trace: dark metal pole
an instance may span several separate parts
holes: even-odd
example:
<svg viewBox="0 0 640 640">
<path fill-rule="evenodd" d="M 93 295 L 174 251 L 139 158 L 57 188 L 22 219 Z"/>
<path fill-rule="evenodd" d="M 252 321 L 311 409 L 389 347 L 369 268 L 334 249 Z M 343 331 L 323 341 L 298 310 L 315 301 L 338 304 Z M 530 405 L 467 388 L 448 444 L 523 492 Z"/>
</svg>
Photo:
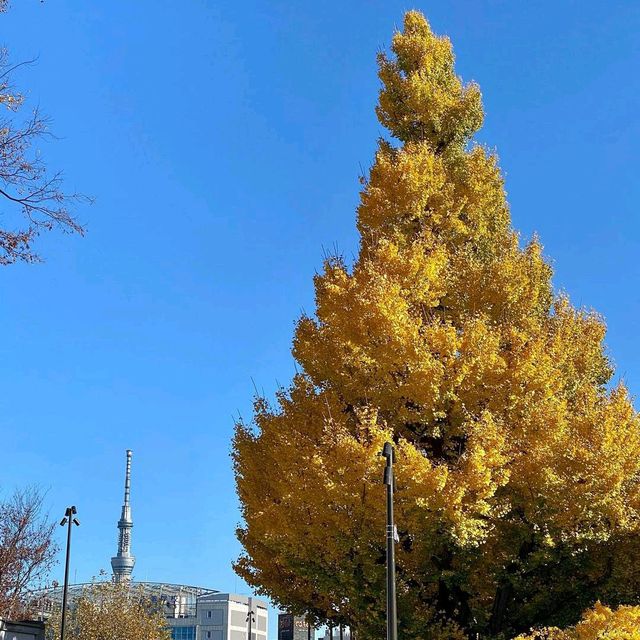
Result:
<svg viewBox="0 0 640 640">
<path fill-rule="evenodd" d="M 74 517 L 77 512 L 75 506 L 70 506 L 65 511 L 65 516 L 60 523 L 61 526 L 68 525 L 66 551 L 65 572 L 64 577 L 62 610 L 60 636 L 60 640 L 64 640 L 67 606 L 67 600 L 69 573 L 70 559 L 71 534 L 73 523 L 77 526 L 79 525 L 78 520 Z"/>
<path fill-rule="evenodd" d="M 254 615 L 252 602 L 252 598 L 248 598 L 248 603 L 249 611 L 247 615 L 248 627 L 248 640 L 252 640 L 252 622 L 254 622 Z"/>
<path fill-rule="evenodd" d="M 395 530 L 393 504 L 394 490 L 393 460 L 394 456 L 393 447 L 391 443 L 385 443 L 382 455 L 386 456 L 386 465 L 384 473 L 384 483 L 387 488 L 387 522 L 386 531 L 387 553 L 387 640 L 397 640 L 396 586 L 395 573 L 396 573 L 395 560 Z"/>
</svg>

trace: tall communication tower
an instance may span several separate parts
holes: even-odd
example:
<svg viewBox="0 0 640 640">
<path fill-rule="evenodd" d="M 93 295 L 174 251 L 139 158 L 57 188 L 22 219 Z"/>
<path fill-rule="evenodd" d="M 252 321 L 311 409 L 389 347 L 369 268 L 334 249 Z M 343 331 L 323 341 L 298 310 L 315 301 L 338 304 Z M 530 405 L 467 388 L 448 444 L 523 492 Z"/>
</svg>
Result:
<svg viewBox="0 0 640 640">
<path fill-rule="evenodd" d="M 133 524 L 131 515 L 130 496 L 131 464 L 132 450 L 126 450 L 126 467 L 124 497 L 124 503 L 122 507 L 121 516 L 117 526 L 119 530 L 117 555 L 111 558 L 111 564 L 114 578 L 116 582 L 129 581 L 135 564 L 135 558 L 131 553 L 131 531 Z"/>
</svg>

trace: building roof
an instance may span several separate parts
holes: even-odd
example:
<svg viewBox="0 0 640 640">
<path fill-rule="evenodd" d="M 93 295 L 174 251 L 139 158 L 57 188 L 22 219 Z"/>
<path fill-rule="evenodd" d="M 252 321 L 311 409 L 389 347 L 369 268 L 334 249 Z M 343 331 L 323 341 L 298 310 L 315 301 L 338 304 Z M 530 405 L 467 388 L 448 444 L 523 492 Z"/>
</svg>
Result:
<svg viewBox="0 0 640 640">
<path fill-rule="evenodd" d="M 131 581 L 129 584 L 131 589 L 139 589 L 144 596 L 152 600 L 165 601 L 168 606 L 178 605 L 182 607 L 195 607 L 197 597 L 205 595 L 212 595 L 220 592 L 209 588 L 189 585 L 159 582 L 145 582 Z M 48 612 L 62 605 L 63 589 L 60 585 L 55 587 L 42 589 L 32 592 L 32 599 L 40 611 Z M 72 602 L 80 597 L 98 583 L 93 582 L 68 585 L 68 601 Z"/>
</svg>

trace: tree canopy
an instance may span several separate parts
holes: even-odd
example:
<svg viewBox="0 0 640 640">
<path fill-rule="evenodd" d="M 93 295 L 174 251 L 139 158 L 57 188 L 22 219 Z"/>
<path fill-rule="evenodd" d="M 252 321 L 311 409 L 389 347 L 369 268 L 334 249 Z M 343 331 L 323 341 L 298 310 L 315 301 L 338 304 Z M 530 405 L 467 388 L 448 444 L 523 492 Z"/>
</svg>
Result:
<svg viewBox="0 0 640 640">
<path fill-rule="evenodd" d="M 362 639 L 383 637 L 385 508 L 379 452 L 388 438 L 396 444 L 396 493 L 399 638 L 512 637 L 531 628 L 576 625 L 583 611 L 599 600 L 613 606 L 636 603 L 640 592 L 639 535 L 640 509 L 640 432 L 638 418 L 623 384 L 612 384 L 613 368 L 603 346 L 606 325 L 596 313 L 579 309 L 551 287 L 552 270 L 536 237 L 524 245 L 511 224 L 502 175 L 495 153 L 472 139 L 484 120 L 479 86 L 463 83 L 455 73 L 451 41 L 434 34 L 422 13 L 407 12 L 402 30 L 393 36 L 390 54 L 379 54 L 380 95 L 376 115 L 392 136 L 380 141 L 356 211 L 361 248 L 352 265 L 340 256 L 331 256 L 315 279 L 316 311 L 297 322 L 292 352 L 301 368 L 289 388 L 278 393 L 275 405 L 257 397 L 253 424 L 238 423 L 232 450 L 243 519 L 238 535 L 245 550 L 235 568 L 245 580 L 280 605 L 319 621 L 350 625 Z"/>
</svg>

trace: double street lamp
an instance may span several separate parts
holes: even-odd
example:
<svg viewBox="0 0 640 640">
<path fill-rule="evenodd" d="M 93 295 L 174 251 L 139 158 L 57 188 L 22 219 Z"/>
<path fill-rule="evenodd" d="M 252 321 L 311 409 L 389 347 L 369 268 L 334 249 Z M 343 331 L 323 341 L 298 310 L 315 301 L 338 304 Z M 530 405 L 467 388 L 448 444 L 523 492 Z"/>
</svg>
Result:
<svg viewBox="0 0 640 640">
<path fill-rule="evenodd" d="M 75 517 L 77 511 L 75 506 L 70 506 L 65 511 L 65 517 L 60 521 L 60 526 L 68 525 L 67 537 L 66 554 L 62 609 L 61 622 L 60 640 L 64 640 L 64 639 L 67 605 L 67 599 L 69 572 L 71 536 L 72 525 L 80 526 L 79 520 Z"/>
</svg>

